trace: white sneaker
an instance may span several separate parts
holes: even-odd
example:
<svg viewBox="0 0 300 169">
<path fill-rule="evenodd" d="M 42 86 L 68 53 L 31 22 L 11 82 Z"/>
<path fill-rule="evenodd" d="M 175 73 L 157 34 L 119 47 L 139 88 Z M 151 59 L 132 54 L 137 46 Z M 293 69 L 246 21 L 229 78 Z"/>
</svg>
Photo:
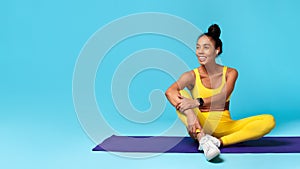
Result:
<svg viewBox="0 0 300 169">
<path fill-rule="evenodd" d="M 206 135 L 209 139 L 210 140 L 214 143 L 212 144 L 214 144 L 218 147 L 220 147 L 221 143 L 220 140 L 215 137 L 214 137 L 210 135 L 206 134 Z"/>
<path fill-rule="evenodd" d="M 214 137 L 210 135 L 206 134 L 206 135 L 202 137 L 207 137 L 208 139 L 209 140 L 215 145 L 218 147 L 220 147 L 221 143 L 220 140 L 215 137 Z M 199 144 L 199 146 L 198 150 L 202 150 L 201 146 Z"/>
<path fill-rule="evenodd" d="M 220 150 L 218 148 L 215 144 L 214 145 L 210 139 L 209 141 L 209 137 L 204 137 L 206 136 L 202 137 L 200 141 L 199 142 L 199 150 L 200 148 L 202 149 L 207 160 L 209 161 L 216 157 L 220 154 Z"/>
</svg>

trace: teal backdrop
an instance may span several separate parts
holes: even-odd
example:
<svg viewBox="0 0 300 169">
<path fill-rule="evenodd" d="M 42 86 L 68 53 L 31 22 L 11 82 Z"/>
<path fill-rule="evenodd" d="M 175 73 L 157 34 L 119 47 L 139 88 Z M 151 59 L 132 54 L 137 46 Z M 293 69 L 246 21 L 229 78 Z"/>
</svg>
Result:
<svg viewBox="0 0 300 169">
<path fill-rule="evenodd" d="M 188 22 L 204 32 L 211 24 L 216 23 L 221 27 L 221 37 L 224 47 L 223 53 L 220 57 L 221 63 L 238 69 L 239 75 L 231 101 L 231 114 L 234 119 L 265 113 L 274 115 L 278 126 L 268 135 L 279 136 L 299 136 L 300 118 L 299 97 L 300 93 L 299 66 L 300 59 L 298 50 L 300 35 L 299 9 L 300 1 L 292 0 L 240 1 L 236 0 L 214 1 L 192 0 L 188 1 L 170 0 L 137 0 L 85 1 L 10 0 L 0 2 L 0 102 L 0 168 L 114 168 L 124 166 L 132 168 L 149 167 L 180 168 L 184 167 L 197 168 L 187 156 L 172 156 L 164 155 L 154 158 L 141 160 L 129 159 L 107 154 L 90 152 L 95 144 L 83 128 L 78 118 L 74 107 L 72 89 L 74 72 L 77 60 L 84 46 L 95 33 L 114 21 L 132 15 L 153 12 L 175 16 Z M 199 66 L 195 54 L 180 41 L 158 34 L 143 34 L 130 37 L 118 43 L 108 52 L 98 68 L 95 78 L 95 97 L 102 113 L 107 122 L 118 134 L 145 135 L 160 135 L 166 128 L 170 127 L 177 118 L 173 107 L 168 103 L 159 117 L 150 123 L 135 123 L 121 116 L 114 105 L 111 92 L 112 77 L 119 64 L 127 57 L 137 51 L 156 48 L 168 51 L 176 55 L 191 69 Z M 154 69 L 150 69 L 138 73 L 133 79 L 128 89 L 129 100 L 136 109 L 143 112 L 151 107 L 148 97 L 153 89 L 166 90 L 175 80 L 167 73 Z M 213 168 L 221 165 L 225 168 L 242 168 L 243 164 L 247 164 L 246 168 L 265 161 L 260 158 L 245 155 L 245 159 L 229 155 L 223 157 L 228 160 L 220 164 L 210 164 L 198 155 L 196 159 L 208 168 Z M 271 157 L 275 159 L 261 166 L 276 168 L 286 164 L 278 161 L 289 161 L 289 155 Z M 128 29 L 134 29 L 136 25 L 129 25 Z M 292 169 L 296 161 L 290 163 Z M 102 39 L 104 43 L 110 39 Z"/>
</svg>

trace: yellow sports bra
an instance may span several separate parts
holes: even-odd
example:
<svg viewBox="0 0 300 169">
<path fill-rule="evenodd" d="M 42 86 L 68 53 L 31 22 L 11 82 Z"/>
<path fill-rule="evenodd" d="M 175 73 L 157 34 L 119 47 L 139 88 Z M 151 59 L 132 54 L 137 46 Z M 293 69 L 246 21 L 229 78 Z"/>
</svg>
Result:
<svg viewBox="0 0 300 169">
<path fill-rule="evenodd" d="M 202 83 L 199 72 L 198 68 L 196 68 L 193 70 L 195 74 L 195 83 L 194 87 L 191 91 L 193 98 L 205 98 L 210 97 L 214 95 L 218 94 L 223 90 L 221 89 L 225 86 L 226 80 L 226 76 L 227 68 L 225 65 L 223 68 L 222 82 L 221 84 L 218 88 L 212 89 L 206 88 Z M 228 102 L 230 99 L 230 95 L 226 101 Z"/>
</svg>

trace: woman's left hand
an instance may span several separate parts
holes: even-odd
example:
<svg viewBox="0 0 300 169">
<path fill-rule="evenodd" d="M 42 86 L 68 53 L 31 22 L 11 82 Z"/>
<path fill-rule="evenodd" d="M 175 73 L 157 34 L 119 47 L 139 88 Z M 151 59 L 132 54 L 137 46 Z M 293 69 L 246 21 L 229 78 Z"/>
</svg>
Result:
<svg viewBox="0 0 300 169">
<path fill-rule="evenodd" d="M 176 108 L 181 112 L 184 112 L 185 110 L 195 108 L 199 106 L 199 102 L 196 100 L 190 99 L 183 96 L 179 96 L 179 97 L 181 100 L 181 101 L 177 106 Z"/>
</svg>

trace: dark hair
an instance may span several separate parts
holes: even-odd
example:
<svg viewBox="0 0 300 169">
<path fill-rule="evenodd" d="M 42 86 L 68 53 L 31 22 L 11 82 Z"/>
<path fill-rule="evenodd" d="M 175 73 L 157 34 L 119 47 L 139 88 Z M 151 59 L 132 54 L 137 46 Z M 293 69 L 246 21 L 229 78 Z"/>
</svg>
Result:
<svg viewBox="0 0 300 169">
<path fill-rule="evenodd" d="M 208 29 L 208 32 L 201 34 L 198 39 L 205 35 L 213 39 L 215 43 L 215 47 L 216 49 L 220 47 L 220 50 L 218 54 L 219 56 L 222 52 L 222 42 L 219 37 L 220 37 L 221 32 L 220 27 L 216 24 L 211 25 Z"/>
</svg>

